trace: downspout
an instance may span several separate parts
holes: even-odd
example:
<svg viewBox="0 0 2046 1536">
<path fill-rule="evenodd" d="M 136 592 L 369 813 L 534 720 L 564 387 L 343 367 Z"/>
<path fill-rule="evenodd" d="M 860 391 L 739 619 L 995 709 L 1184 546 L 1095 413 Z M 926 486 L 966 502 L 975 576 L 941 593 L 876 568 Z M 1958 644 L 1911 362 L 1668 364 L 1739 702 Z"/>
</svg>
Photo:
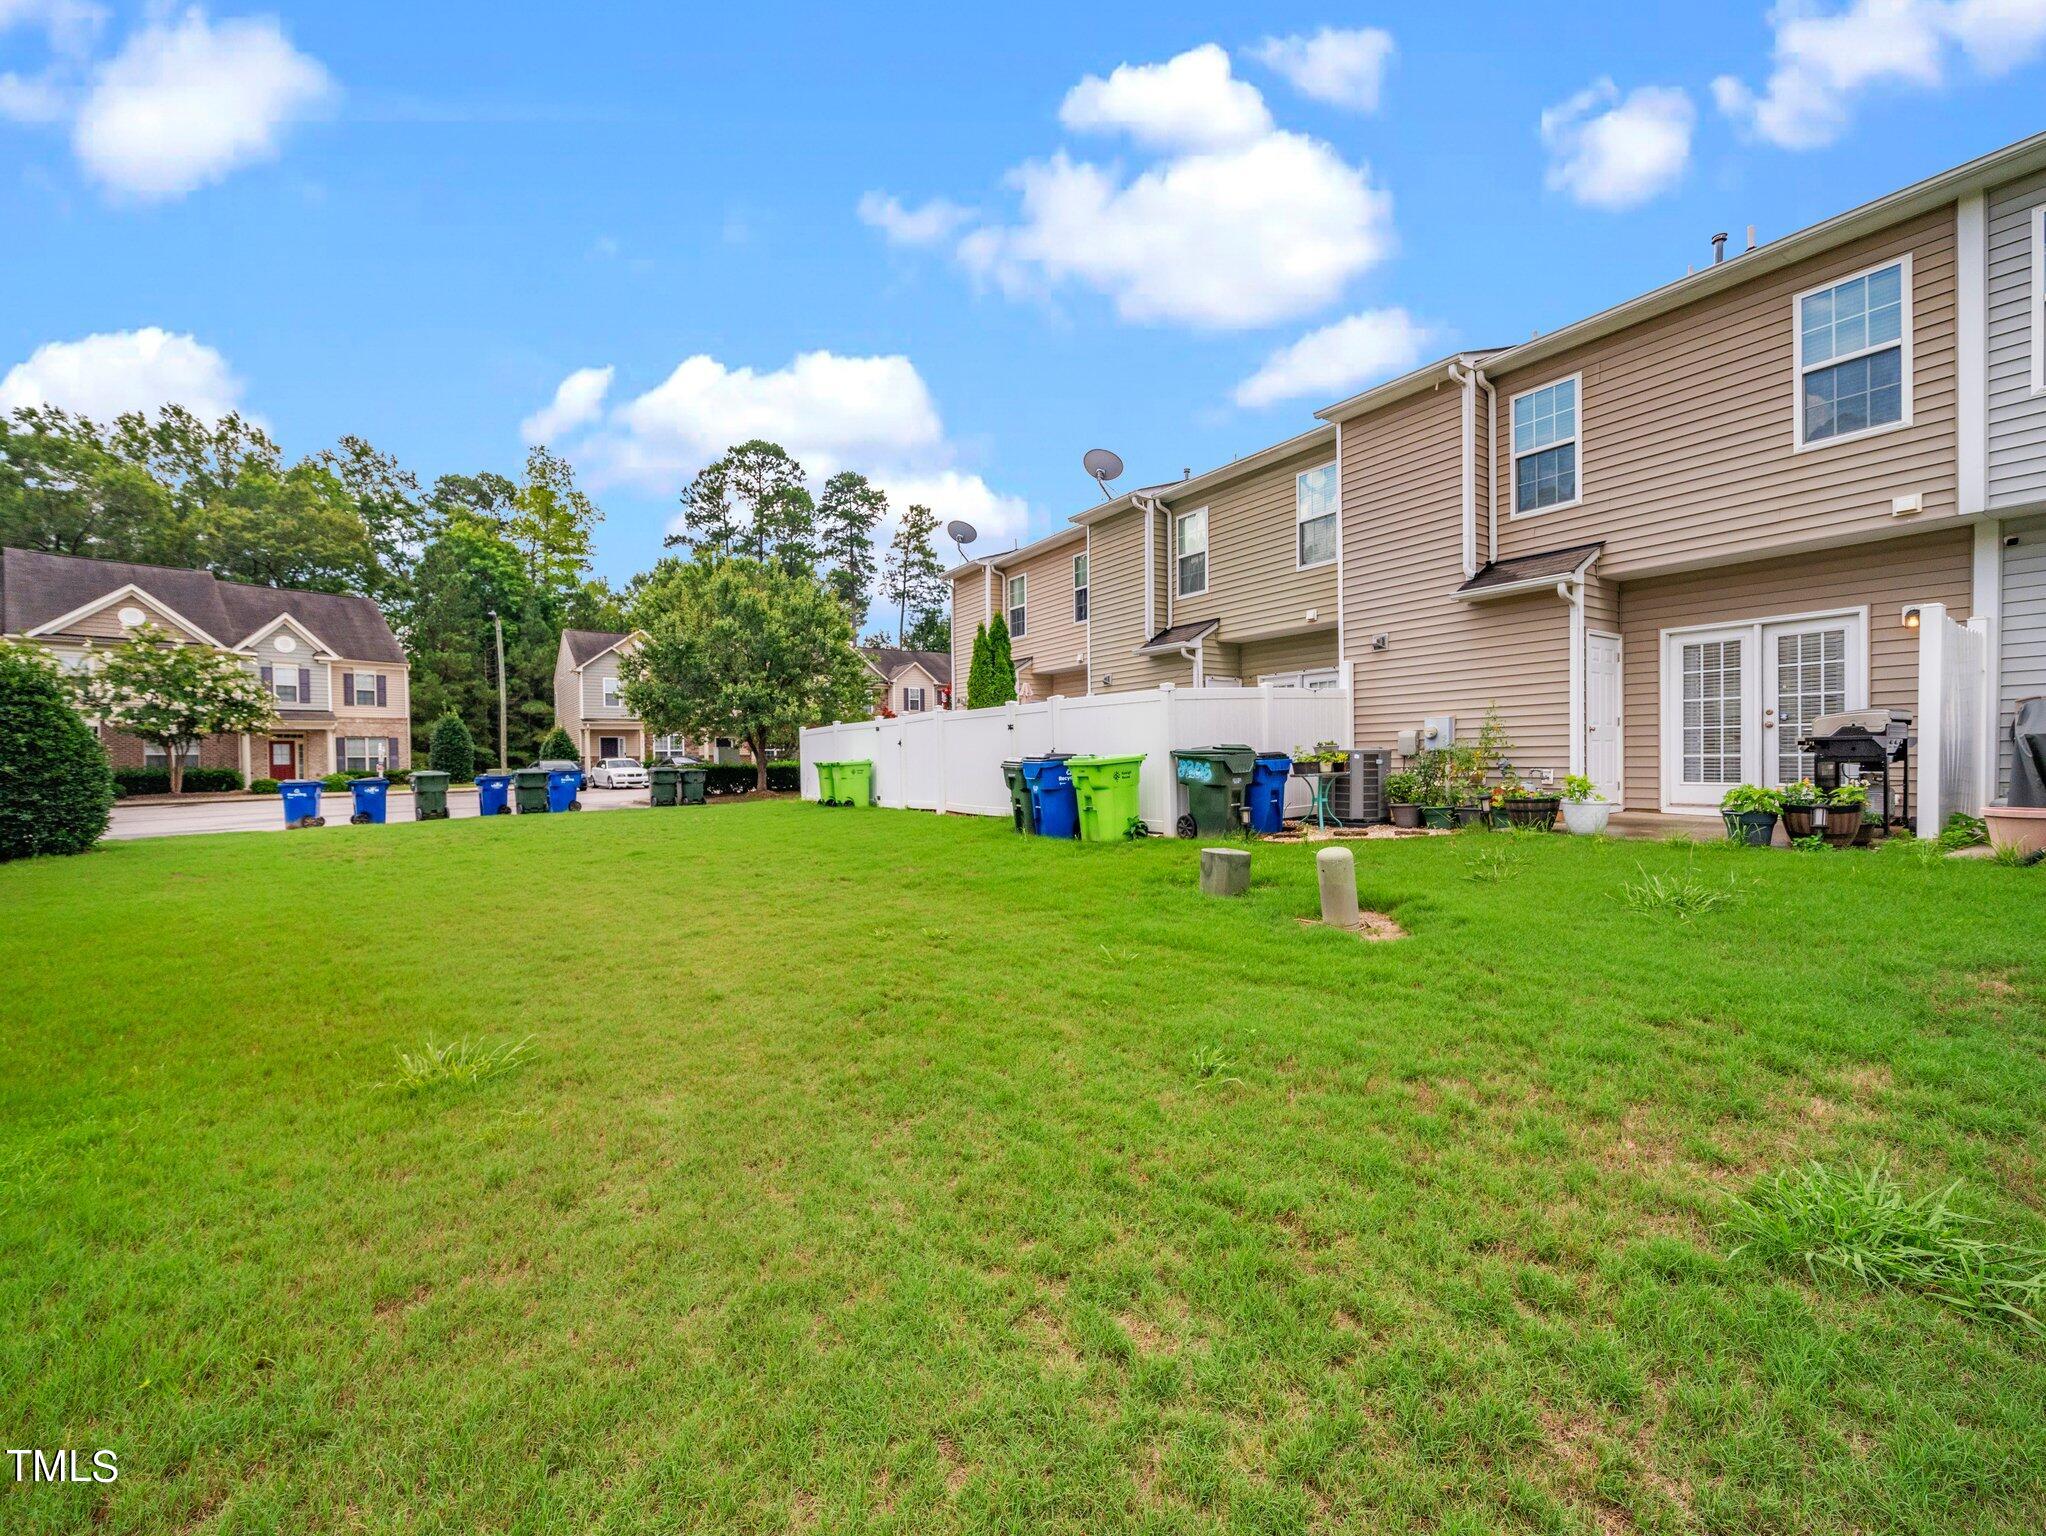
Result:
<svg viewBox="0 0 2046 1536">
<path fill-rule="evenodd" d="M 1581 776 L 1586 770 L 1584 703 L 1585 632 L 1586 626 L 1582 575 L 1558 581 L 1556 593 L 1570 604 L 1569 635 L 1568 773 Z"/>
<path fill-rule="evenodd" d="M 1480 368 L 1473 366 L 1472 373 L 1478 388 L 1484 392 L 1486 403 L 1486 469 L 1485 480 L 1488 527 L 1487 561 L 1495 561 L 1499 558 L 1498 545 L 1496 478 L 1496 430 L 1497 416 L 1495 387 Z"/>
<path fill-rule="evenodd" d="M 1463 575 L 1466 581 L 1477 573 L 1477 558 L 1475 490 L 1475 381 L 1470 371 L 1451 363 L 1448 369 L 1449 377 L 1461 387 L 1460 437 L 1461 560 Z"/>
<path fill-rule="evenodd" d="M 1146 640 L 1159 631 L 1156 622 L 1156 584 L 1155 573 L 1156 517 L 1159 509 L 1155 498 L 1133 498 L 1133 504 L 1141 508 L 1144 515 L 1143 529 L 1144 551 L 1144 627 Z"/>
</svg>

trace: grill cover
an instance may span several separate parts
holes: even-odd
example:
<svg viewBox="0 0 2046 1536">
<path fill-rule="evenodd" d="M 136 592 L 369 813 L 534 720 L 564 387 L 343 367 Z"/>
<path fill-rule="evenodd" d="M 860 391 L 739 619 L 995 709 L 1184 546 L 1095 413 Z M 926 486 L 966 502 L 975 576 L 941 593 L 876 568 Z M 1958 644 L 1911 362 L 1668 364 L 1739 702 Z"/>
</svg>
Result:
<svg viewBox="0 0 2046 1536">
<path fill-rule="evenodd" d="M 2007 804 L 2014 807 L 2046 807 L 2046 696 L 2020 701 L 2016 708 L 2011 732 L 2013 755 Z"/>
</svg>

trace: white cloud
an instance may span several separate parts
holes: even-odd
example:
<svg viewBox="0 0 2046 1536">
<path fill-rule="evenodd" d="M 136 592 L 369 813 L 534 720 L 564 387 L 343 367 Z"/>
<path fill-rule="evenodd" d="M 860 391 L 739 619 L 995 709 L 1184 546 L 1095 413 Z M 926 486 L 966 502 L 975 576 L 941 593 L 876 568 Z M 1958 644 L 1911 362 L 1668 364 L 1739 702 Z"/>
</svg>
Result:
<svg viewBox="0 0 2046 1536">
<path fill-rule="evenodd" d="M 1138 142 L 1159 149 L 1216 149 L 1250 142 L 1272 131 L 1272 119 L 1257 88 L 1234 78 L 1227 53 L 1212 42 L 1189 50 L 1159 65 L 1120 65 L 1105 79 L 1089 75 L 1069 91 L 1060 108 L 1060 122 L 1071 131 L 1125 132 Z"/>
<path fill-rule="evenodd" d="M 1252 56 L 1284 77 L 1303 95 L 1329 104 L 1362 112 L 1375 112 L 1380 104 L 1385 71 L 1396 46 L 1390 33 L 1378 28 L 1339 29 L 1324 27 L 1311 36 L 1268 37 L 1251 50 Z"/>
<path fill-rule="evenodd" d="M 924 474 L 887 471 L 871 476 L 889 497 L 890 509 L 875 543 L 881 548 L 908 506 L 920 503 L 934 511 L 940 526 L 955 518 L 972 524 L 978 535 L 973 550 L 984 554 L 1028 539 L 1028 504 L 1021 498 L 994 491 L 980 475 L 948 469 Z M 952 546 L 941 536 L 934 546 L 951 564 Z"/>
<path fill-rule="evenodd" d="M 906 207 L 897 197 L 870 190 L 862 196 L 858 205 L 858 215 L 862 222 L 882 231 L 891 244 L 916 247 L 940 244 L 951 238 L 972 216 L 972 211 L 944 198 L 934 198 L 916 208 Z"/>
<path fill-rule="evenodd" d="M 31 76 L 8 72 L 0 74 L 0 117 L 18 123 L 43 125 L 61 122 L 71 111 L 71 97 L 54 73 Z"/>
<path fill-rule="evenodd" d="M 1998 74 L 2029 60 L 2046 44 L 2046 0 L 1855 0 L 1838 10 L 1821 12 L 1808 4 L 1785 0 L 1769 14 L 1774 35 L 1771 74 L 1759 93 L 1735 76 L 1721 76 L 1712 83 L 1715 100 L 1725 114 L 1753 135 L 1784 148 L 1811 149 L 1834 143 L 1847 128 L 1856 97 L 1883 86 L 1934 89 L 1945 83 L 1950 54 L 1958 48 L 1982 73 Z"/>
<path fill-rule="evenodd" d="M 106 8 L 89 0 L 0 0 L 0 34 L 19 27 L 32 27 L 42 31 L 53 51 L 65 56 L 77 56 L 89 51 L 107 20 Z"/>
<path fill-rule="evenodd" d="M 1240 407 L 1257 408 L 1304 396 L 1329 400 L 1350 394 L 1365 384 L 1410 370 L 1420 362 L 1434 333 L 1399 307 L 1358 313 L 1311 332 L 1270 354 L 1260 368 L 1236 387 L 1233 398 Z"/>
<path fill-rule="evenodd" d="M 529 444 L 546 443 L 595 420 L 599 416 L 614 375 L 614 367 L 580 367 L 562 381 L 549 404 L 523 420 L 520 429 L 523 440 Z"/>
<path fill-rule="evenodd" d="M 238 409 L 244 387 L 220 353 L 191 336 L 149 327 L 140 330 L 94 334 L 75 341 L 46 343 L 0 378 L 0 413 L 31 405 L 52 405 L 105 422 L 128 410 L 146 411 L 175 402 L 209 423 Z"/>
<path fill-rule="evenodd" d="M 88 172 L 116 193 L 147 199 L 173 198 L 219 180 L 241 165 L 277 158 L 282 131 L 325 107 L 336 91 L 322 64 L 294 49 L 273 18 L 229 19 L 213 24 L 196 5 L 174 18 L 156 19 L 130 36 L 119 53 L 98 68 L 74 126 L 73 147 Z"/>
<path fill-rule="evenodd" d="M 1541 138 L 1551 157 L 1545 183 L 1588 206 L 1615 210 L 1635 207 L 1673 186 L 1688 166 L 1696 114 L 1688 93 L 1676 88 L 1640 87 L 1622 96 L 1614 81 L 1603 79 L 1540 116 Z"/>
</svg>

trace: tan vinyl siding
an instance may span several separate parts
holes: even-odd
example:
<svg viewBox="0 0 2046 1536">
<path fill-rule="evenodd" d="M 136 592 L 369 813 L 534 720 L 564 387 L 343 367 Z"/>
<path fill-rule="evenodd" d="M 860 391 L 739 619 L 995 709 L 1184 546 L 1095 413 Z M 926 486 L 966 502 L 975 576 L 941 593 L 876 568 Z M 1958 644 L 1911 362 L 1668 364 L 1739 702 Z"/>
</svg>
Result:
<svg viewBox="0 0 2046 1536">
<path fill-rule="evenodd" d="M 578 699 L 578 677 L 571 664 L 567 640 L 563 638 L 558 644 L 554 676 L 554 701 L 557 726 L 572 734 L 577 731 L 580 718 Z"/>
<path fill-rule="evenodd" d="M 1867 606 L 1869 704 L 1916 711 L 1918 635 L 1901 624 L 1902 608 L 1910 603 L 1943 602 L 1958 619 L 1971 612 L 1971 532 L 1963 527 L 1914 538 L 1793 556 L 1628 583 L 1622 593 L 1625 801 L 1631 809 L 1653 810 L 1661 803 L 1661 697 L 1662 631 L 1716 623 L 1736 623 Z"/>
<path fill-rule="evenodd" d="M 146 615 L 149 623 L 178 639 L 195 640 L 201 638 L 172 618 L 166 610 L 152 601 L 131 594 L 112 601 L 97 611 L 64 626 L 62 633 L 102 640 L 120 641 L 128 638 L 130 633 L 120 622 L 119 613 L 124 608 L 138 608 Z"/>
<path fill-rule="evenodd" d="M 1092 620 L 1090 656 L 1090 687 L 1096 693 L 1148 688 L 1167 681 L 1183 686 L 1192 684 L 1191 660 L 1179 656 L 1155 657 L 1135 654 L 1135 648 L 1146 640 L 1143 589 L 1145 512 L 1131 510 L 1093 526 L 1090 573 Z M 1162 627 L 1164 620 L 1162 558 L 1153 571 L 1156 598 L 1153 620 Z"/>
<path fill-rule="evenodd" d="M 2046 502 L 2046 394 L 2033 391 L 2033 366 L 2037 209 L 2046 202 L 2046 171 L 2001 188 L 1988 199 L 1987 348 L 1988 505 L 1995 509 L 2018 508 Z"/>
<path fill-rule="evenodd" d="M 1239 675 L 1246 686 L 1256 685 L 1259 676 L 1335 667 L 1337 663 L 1337 637 L 1334 625 L 1305 633 L 1249 642 L 1231 648 L 1231 665 L 1223 668 L 1212 657 L 1207 664 L 1207 671 Z"/>
<path fill-rule="evenodd" d="M 1208 513 L 1207 591 L 1199 596 L 1174 597 L 1170 621 L 1176 624 L 1216 617 L 1222 621 L 1216 637 L 1231 644 L 1296 631 L 1311 623 L 1305 614 L 1316 609 L 1320 622 L 1333 622 L 1336 599 L 1336 563 L 1331 561 L 1306 570 L 1297 568 L 1296 478 L 1300 472 L 1333 462 L 1333 444 L 1324 444 L 1202 496 L 1189 497 L 1166 505 L 1174 516 L 1206 506 Z M 1174 547 L 1168 534 L 1165 549 Z"/>
<path fill-rule="evenodd" d="M 971 707 L 966 697 L 976 632 L 987 616 L 985 597 L 985 577 L 982 570 L 976 569 L 954 577 L 951 635 L 952 659 L 956 707 Z"/>
<path fill-rule="evenodd" d="M 273 679 L 281 679 L 301 671 L 308 673 L 309 697 L 301 698 L 294 707 L 327 710 L 335 708 L 335 680 L 327 662 L 314 660 L 312 647 L 306 639 L 287 626 L 274 629 L 260 640 L 253 649 L 253 664 L 259 669 L 266 666 L 273 669 Z M 289 651 L 279 649 L 279 640 L 288 636 L 292 647 Z"/>
<path fill-rule="evenodd" d="M 1084 551 L 1085 543 L 1075 541 L 998 569 L 996 579 L 1000 590 L 997 599 L 1006 612 L 1007 581 L 1020 574 L 1027 578 L 1027 633 L 1019 638 L 1012 632 L 1012 655 L 1019 660 L 1029 657 L 1034 673 L 1065 671 L 1085 666 L 1088 626 L 1074 620 L 1073 556 Z"/>
<path fill-rule="evenodd" d="M 327 664 L 335 710 L 387 725 L 393 721 L 409 718 L 410 711 L 408 670 L 388 663 L 337 661 Z M 385 703 L 381 707 L 373 705 L 356 705 L 343 694 L 342 680 L 350 675 L 360 684 L 362 679 L 385 678 Z"/>
<path fill-rule="evenodd" d="M 1568 766 L 1569 608 L 1553 592 L 1470 604 L 1452 595 L 1464 577 L 1461 565 L 1459 391 L 1447 385 L 1343 424 L 1344 653 L 1353 668 L 1358 746 L 1393 749 L 1398 731 L 1416 727 L 1426 715 L 1454 714 L 1459 735 L 1475 735 L 1490 704 L 1499 704 L 1522 772 L 1547 768 L 1561 774 Z M 1388 649 L 1373 651 L 1372 637 L 1387 634 Z"/>
<path fill-rule="evenodd" d="M 618 650 L 611 650 L 584 665 L 581 675 L 581 705 L 583 718 L 590 721 L 632 723 L 634 719 L 621 696 L 617 704 L 607 706 L 604 701 L 604 685 L 607 679 L 620 679 L 620 656 Z"/>
<path fill-rule="evenodd" d="M 1600 568 L 1608 580 L 1757 555 L 1776 549 L 1908 534 L 1956 511 L 1955 211 L 1947 207 L 1567 352 L 1560 357 L 1496 379 L 1495 455 L 1500 559 L 1603 538 Z M 1794 452 L 1794 295 L 1907 253 L 1911 255 L 1912 425 Z M 1510 402 L 1513 394 L 1581 372 L 1579 463 L 1583 501 L 1574 507 L 1512 518 Z M 1922 492 L 1925 509 L 1913 519 L 1892 517 L 1892 497 Z M 1478 537 L 1482 555 L 1487 531 L 1482 507 Z"/>
</svg>

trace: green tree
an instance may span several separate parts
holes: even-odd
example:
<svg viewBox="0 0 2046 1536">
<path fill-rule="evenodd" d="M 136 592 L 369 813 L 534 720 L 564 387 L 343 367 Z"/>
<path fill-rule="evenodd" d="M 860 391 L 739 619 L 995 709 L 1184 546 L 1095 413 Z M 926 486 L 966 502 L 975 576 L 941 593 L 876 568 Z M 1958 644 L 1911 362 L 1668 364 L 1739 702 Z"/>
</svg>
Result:
<svg viewBox="0 0 2046 1536">
<path fill-rule="evenodd" d="M 641 590 L 632 615 L 632 627 L 646 634 L 645 642 L 621 659 L 626 703 L 655 733 L 742 739 L 753 751 L 757 784 L 764 789 L 770 745 L 790 740 L 801 727 L 834 719 L 863 718 L 871 709 L 870 672 L 853 647 L 853 630 L 841 600 L 814 573 L 744 556 L 702 561 L 662 560 Z"/>
<path fill-rule="evenodd" d="M 0 641 L 0 861 L 46 854 L 74 854 L 90 850 L 105 831 L 113 798 L 113 784 L 106 754 L 95 733 L 79 715 L 56 663 L 39 648 Z"/>
<path fill-rule="evenodd" d="M 977 624 L 971 655 L 964 697 L 965 708 L 979 708 L 989 690 L 988 673 L 989 641 L 986 623 Z"/>
<path fill-rule="evenodd" d="M 951 648 L 951 621 L 944 608 L 931 608 L 921 613 L 902 638 L 903 647 L 911 649 L 948 652 Z"/>
<path fill-rule="evenodd" d="M 826 483 L 816 506 L 816 541 L 819 558 L 826 566 L 826 580 L 846 608 L 855 628 L 865 619 L 877 570 L 871 534 L 887 510 L 887 496 L 863 475 L 849 470 L 834 474 Z"/>
<path fill-rule="evenodd" d="M 0 421 L 0 545 L 66 555 L 175 564 L 183 554 L 172 525 L 169 493 L 142 467 L 125 461 L 110 447 L 105 432 L 91 421 L 53 408 L 21 408 Z"/>
<path fill-rule="evenodd" d="M 366 590 L 395 621 L 407 610 L 412 593 L 411 573 L 442 518 L 421 496 L 417 477 L 391 456 L 382 454 L 360 437 L 344 434 L 334 449 L 321 451 L 317 461 L 338 480 L 361 521 L 370 550 L 370 580 Z"/>
<path fill-rule="evenodd" d="M 773 559 L 793 568 L 811 568 L 817 563 L 815 509 L 800 464 L 775 443 L 754 439 L 731 448 L 696 474 L 681 495 L 685 531 L 667 536 L 667 547 L 686 547 L 706 559 L 739 554 L 761 562 Z"/>
<path fill-rule="evenodd" d="M 449 711 L 436 721 L 431 734 L 428 763 L 432 769 L 449 774 L 451 782 L 468 783 L 475 778 L 476 749 L 474 736 L 458 714 Z"/>
<path fill-rule="evenodd" d="M 545 733 L 540 742 L 537 756 L 543 760 L 563 760 L 580 762 L 581 758 L 574 741 L 565 729 L 557 725 Z"/>
<path fill-rule="evenodd" d="M 571 465 L 542 446 L 529 451 L 525 470 L 503 522 L 505 534 L 524 557 L 531 586 L 564 608 L 587 576 L 594 527 L 602 513 L 575 484 Z"/>
<path fill-rule="evenodd" d="M 506 634 L 507 692 L 519 744 L 531 742 L 532 704 L 540 704 L 546 724 L 552 721 L 552 661 L 559 634 L 532 589 L 524 560 L 492 517 L 470 510 L 467 502 L 451 498 L 443 503 L 456 509 L 421 555 L 413 577 L 416 593 L 404 634 L 412 662 L 412 705 L 416 745 L 425 745 L 430 723 L 451 712 L 461 717 L 476 741 L 488 744 L 488 757 L 496 761 L 498 736 L 498 682 L 492 612 L 502 616 Z"/>
<path fill-rule="evenodd" d="M 989 622 L 987 628 L 987 659 L 982 693 L 976 693 L 972 700 L 973 707 L 1004 704 L 1017 699 L 1015 667 L 1012 655 L 1010 634 L 1004 615 L 998 611 Z"/>
<path fill-rule="evenodd" d="M 206 646 L 178 644 L 154 626 L 144 625 L 107 651 L 97 665 L 75 675 L 74 683 L 82 708 L 114 728 L 161 747 L 168 759 L 172 794 L 182 792 L 184 754 L 207 736 L 257 731 L 274 723 L 273 699 L 244 660 Z"/>
<path fill-rule="evenodd" d="M 888 546 L 881 582 L 882 598 L 897 608 L 896 633 L 906 636 L 930 610 L 943 609 L 949 596 L 941 563 L 931 542 L 939 523 L 934 513 L 926 506 L 910 505 Z"/>
</svg>

